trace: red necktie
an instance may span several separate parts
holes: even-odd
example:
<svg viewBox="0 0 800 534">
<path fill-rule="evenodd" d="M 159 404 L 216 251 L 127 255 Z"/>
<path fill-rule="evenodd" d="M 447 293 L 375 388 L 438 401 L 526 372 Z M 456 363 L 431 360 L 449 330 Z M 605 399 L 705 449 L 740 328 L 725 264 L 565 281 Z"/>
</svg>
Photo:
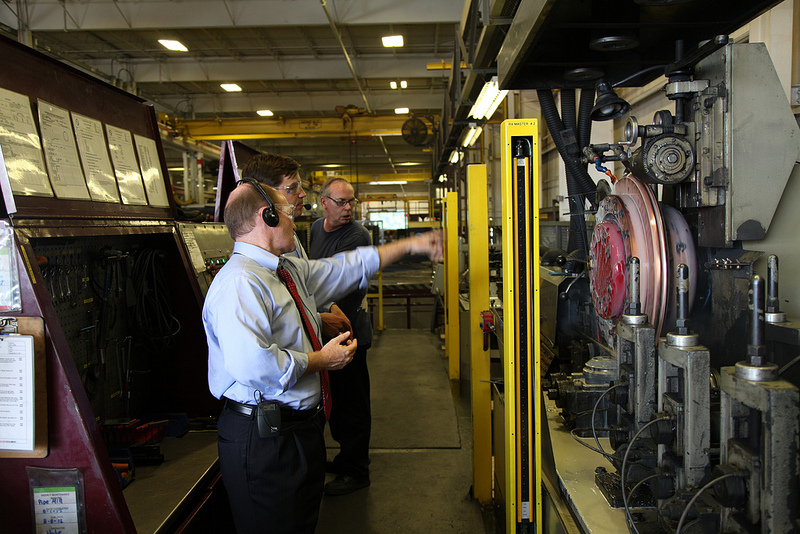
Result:
<svg viewBox="0 0 800 534">
<path fill-rule="evenodd" d="M 305 308 L 297 290 L 297 287 L 290 274 L 285 268 L 278 268 L 276 272 L 286 286 L 295 302 L 300 314 L 305 330 L 311 341 L 314 351 L 318 351 L 322 349 L 322 345 L 305 310 Z M 323 369 L 320 373 L 321 387 L 323 407 L 325 413 L 326 419 L 330 419 L 331 403 L 330 389 L 328 371 Z"/>
</svg>

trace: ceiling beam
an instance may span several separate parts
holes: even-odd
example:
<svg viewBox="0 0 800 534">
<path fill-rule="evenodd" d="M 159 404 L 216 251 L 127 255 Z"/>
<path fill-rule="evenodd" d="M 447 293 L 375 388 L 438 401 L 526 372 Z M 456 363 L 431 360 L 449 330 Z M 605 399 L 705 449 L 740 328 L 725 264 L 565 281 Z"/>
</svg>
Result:
<svg viewBox="0 0 800 534">
<path fill-rule="evenodd" d="M 393 116 L 360 116 L 341 118 L 324 117 L 295 119 L 266 119 L 262 118 L 240 119 L 188 120 L 174 118 L 168 122 L 180 135 L 197 140 L 216 140 L 303 137 L 340 137 L 344 135 L 351 135 L 355 137 L 368 136 L 401 136 L 401 127 L 408 117 L 404 115 Z"/>
<path fill-rule="evenodd" d="M 340 57 L 327 57 L 323 60 L 312 55 L 285 57 L 278 59 L 267 55 L 258 57 L 249 56 L 244 58 L 220 57 L 204 57 L 200 59 L 185 57 L 154 60 L 150 58 L 140 59 L 113 58 L 100 60 L 83 60 L 84 65 L 115 75 L 112 69 L 118 70 L 121 63 L 130 72 L 137 83 L 211 81 L 310 80 L 352 78 L 352 74 L 346 60 Z M 360 56 L 352 60 L 361 79 L 426 79 L 431 77 L 428 67 L 432 55 L 419 53 L 412 57 L 405 55 L 401 58 Z M 448 81 L 443 77 L 443 85 Z"/>
<path fill-rule="evenodd" d="M 390 181 L 390 182 L 399 180 L 411 182 L 421 182 L 430 181 L 431 177 L 429 172 L 415 172 L 392 174 L 383 174 L 363 173 L 359 172 L 357 176 L 354 172 L 343 170 L 332 169 L 328 171 L 314 171 L 310 177 L 315 183 L 322 183 L 330 176 L 339 176 L 344 178 L 351 182 L 365 183 L 374 182 Z"/>
<path fill-rule="evenodd" d="M 212 95 L 187 96 L 179 95 L 172 96 L 158 95 L 157 101 L 174 109 L 183 109 L 187 103 L 187 97 L 191 106 L 191 112 L 197 115 L 212 115 L 220 113 L 233 113 L 252 114 L 255 118 L 255 111 L 262 109 L 271 109 L 276 116 L 285 113 L 290 116 L 300 110 L 320 115 L 332 113 L 338 106 L 359 105 L 361 96 L 356 92 L 348 91 L 339 93 L 307 94 L 276 94 L 265 93 L 228 96 L 222 100 Z M 427 94 L 405 96 L 401 94 L 389 95 L 370 93 L 373 109 L 380 113 L 390 112 L 399 107 L 408 107 L 411 112 L 429 114 L 431 110 L 441 110 L 444 101 L 441 94 Z M 147 88 L 141 88 L 145 93 Z"/>
</svg>

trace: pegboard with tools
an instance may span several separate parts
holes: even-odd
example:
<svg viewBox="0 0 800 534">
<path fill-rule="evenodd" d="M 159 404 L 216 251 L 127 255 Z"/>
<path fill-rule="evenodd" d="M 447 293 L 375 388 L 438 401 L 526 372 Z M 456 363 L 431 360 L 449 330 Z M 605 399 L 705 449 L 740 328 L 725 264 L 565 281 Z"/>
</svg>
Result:
<svg viewBox="0 0 800 534">
<path fill-rule="evenodd" d="M 72 238 L 45 238 L 31 241 L 43 277 L 96 417 L 100 421 L 123 420 L 157 411 L 151 402 L 154 383 L 151 375 L 159 370 L 154 365 L 169 347 L 181 327 L 180 321 L 174 314 L 166 267 L 167 253 L 153 243 L 153 236 L 104 236 Z"/>
</svg>

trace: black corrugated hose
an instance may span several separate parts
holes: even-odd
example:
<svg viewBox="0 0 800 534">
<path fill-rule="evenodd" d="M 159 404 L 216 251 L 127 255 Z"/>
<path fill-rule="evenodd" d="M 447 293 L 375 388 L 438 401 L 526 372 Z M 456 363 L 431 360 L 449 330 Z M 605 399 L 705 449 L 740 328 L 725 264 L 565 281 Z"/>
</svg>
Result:
<svg viewBox="0 0 800 534">
<path fill-rule="evenodd" d="M 585 166 L 580 161 L 580 148 L 578 140 L 589 136 L 585 132 L 585 119 L 583 115 L 587 114 L 583 94 L 581 100 L 581 116 L 578 120 L 584 127 L 584 133 L 576 132 L 575 107 L 575 90 L 562 90 L 562 108 L 564 112 L 564 123 L 559 116 L 552 91 L 548 89 L 538 89 L 538 94 L 543 116 L 557 148 L 566 166 L 568 197 L 570 209 L 570 254 L 585 259 L 588 254 L 588 243 L 583 206 L 587 197 L 594 206 L 594 191 L 596 186 L 589 176 Z M 584 266 L 583 262 L 568 262 L 564 269 L 575 270 Z"/>
</svg>

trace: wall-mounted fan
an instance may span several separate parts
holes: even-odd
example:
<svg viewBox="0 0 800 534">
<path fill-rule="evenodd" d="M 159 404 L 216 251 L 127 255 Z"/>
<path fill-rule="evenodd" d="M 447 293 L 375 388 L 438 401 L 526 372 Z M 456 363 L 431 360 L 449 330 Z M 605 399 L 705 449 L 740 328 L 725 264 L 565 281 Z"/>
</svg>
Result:
<svg viewBox="0 0 800 534">
<path fill-rule="evenodd" d="M 433 121 L 427 117 L 412 117 L 402 124 L 401 133 L 404 140 L 411 145 L 416 147 L 427 146 L 433 141 L 435 131 Z"/>
</svg>

